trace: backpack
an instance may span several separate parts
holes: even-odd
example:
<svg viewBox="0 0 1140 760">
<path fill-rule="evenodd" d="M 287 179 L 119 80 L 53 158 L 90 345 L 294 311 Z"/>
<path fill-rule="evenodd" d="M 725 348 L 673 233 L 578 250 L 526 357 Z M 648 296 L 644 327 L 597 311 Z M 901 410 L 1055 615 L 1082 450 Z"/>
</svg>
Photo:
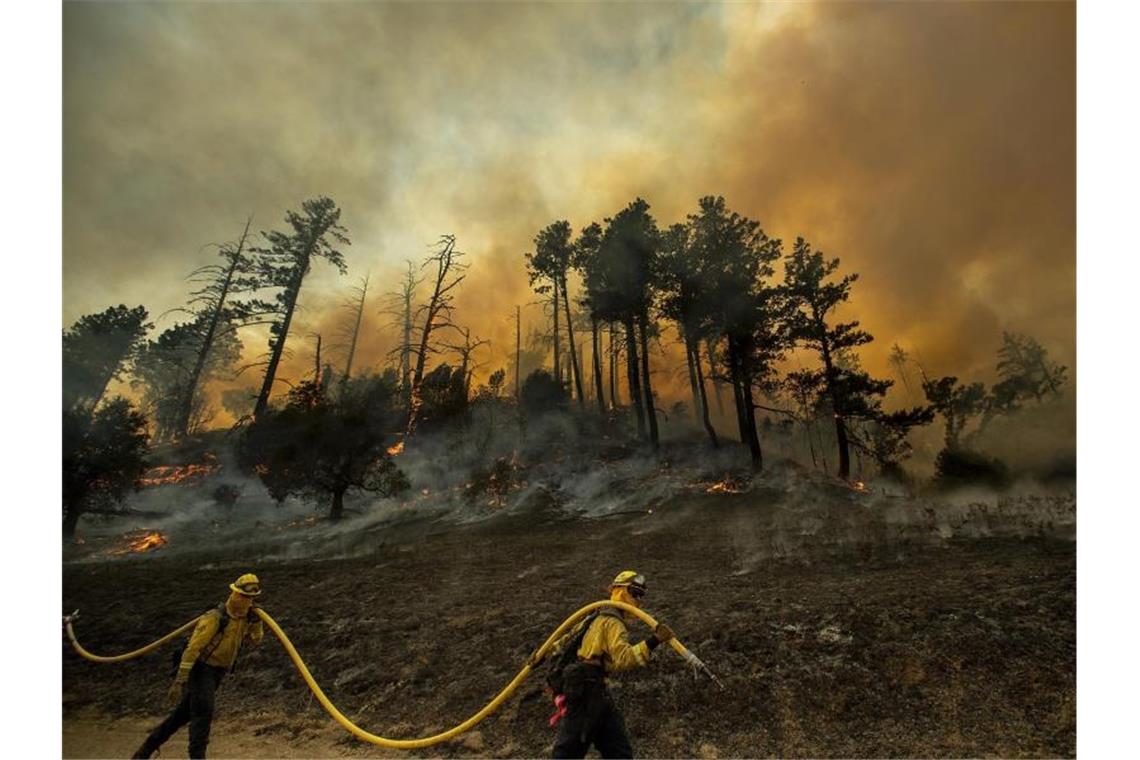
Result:
<svg viewBox="0 0 1140 760">
<path fill-rule="evenodd" d="M 198 657 L 198 661 L 205 661 L 216 649 L 220 644 L 224 633 L 230 621 L 230 617 L 226 611 L 224 602 L 209 612 L 217 611 L 220 617 L 219 627 L 217 632 Z M 180 667 L 183 652 L 185 648 L 181 650 L 175 650 L 171 656 L 171 678 L 176 677 Z"/>
<path fill-rule="evenodd" d="M 595 612 L 589 615 L 565 636 L 562 645 L 557 649 L 547 668 L 545 678 L 547 687 L 556 695 L 566 693 L 565 672 L 567 667 L 577 662 L 577 653 L 587 632 L 599 613 Z"/>
</svg>

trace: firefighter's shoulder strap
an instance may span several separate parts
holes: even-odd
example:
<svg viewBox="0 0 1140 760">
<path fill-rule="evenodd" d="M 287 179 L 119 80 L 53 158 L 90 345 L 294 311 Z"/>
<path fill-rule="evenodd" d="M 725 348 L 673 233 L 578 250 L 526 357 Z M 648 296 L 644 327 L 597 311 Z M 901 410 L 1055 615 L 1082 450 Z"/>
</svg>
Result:
<svg viewBox="0 0 1140 760">
<path fill-rule="evenodd" d="M 555 645 L 552 658 L 547 669 L 546 678 L 547 686 L 556 694 L 563 694 L 563 673 L 568 666 L 577 661 L 577 653 L 591 625 L 600 613 L 593 613 L 587 616 L 561 638 Z"/>
<path fill-rule="evenodd" d="M 221 643 L 224 633 L 230 621 L 230 617 L 226 610 L 224 602 L 206 614 L 216 613 L 219 618 L 219 624 L 216 632 L 210 641 L 200 654 L 198 659 L 203 662 L 207 661 Z"/>
</svg>

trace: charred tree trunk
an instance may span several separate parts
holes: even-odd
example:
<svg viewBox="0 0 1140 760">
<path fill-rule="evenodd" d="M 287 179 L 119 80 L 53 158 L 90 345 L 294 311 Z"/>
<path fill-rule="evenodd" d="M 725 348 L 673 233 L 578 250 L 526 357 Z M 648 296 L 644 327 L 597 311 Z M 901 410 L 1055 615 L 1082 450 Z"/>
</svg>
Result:
<svg viewBox="0 0 1140 760">
<path fill-rule="evenodd" d="M 641 363 L 642 367 L 644 398 L 648 417 L 650 442 L 653 448 L 657 449 L 659 445 L 659 433 L 656 415 L 655 400 L 651 385 L 648 344 L 648 315 L 644 310 L 640 318 Z"/>
<path fill-rule="evenodd" d="M 559 314 L 559 289 L 557 280 L 553 280 L 554 284 L 553 291 L 553 373 L 560 386 L 562 383 L 562 378 L 560 358 Z"/>
<path fill-rule="evenodd" d="M 832 402 L 832 411 L 835 424 L 839 461 L 838 476 L 845 480 L 849 478 L 850 472 L 850 464 L 849 441 L 844 419 L 840 411 L 842 407 L 838 391 L 833 363 L 825 330 L 821 326 L 821 334 L 825 336 L 820 343 L 825 372 L 828 393 Z"/>
<path fill-rule="evenodd" d="M 349 348 L 344 373 L 341 379 L 341 394 L 343 394 L 349 380 L 359 333 L 362 321 L 363 310 L 368 288 L 369 278 L 367 275 L 362 282 L 360 299 L 357 306 L 357 313 Z"/>
<path fill-rule="evenodd" d="M 727 346 L 731 377 L 737 406 L 736 410 L 741 443 L 749 449 L 753 469 L 759 472 L 762 468 L 762 456 L 755 424 L 755 410 L 751 390 L 751 376 L 745 349 L 729 335 Z"/>
<path fill-rule="evenodd" d="M 700 406 L 699 393 L 697 387 L 696 371 L 694 365 L 693 359 L 692 342 L 689 337 L 683 331 L 682 336 L 685 348 L 687 368 L 692 401 L 692 424 L 696 427 Z"/>
<path fill-rule="evenodd" d="M 605 415 L 606 409 L 603 389 L 601 361 L 600 351 L 601 347 L 601 339 L 599 334 L 598 321 L 596 317 L 591 316 L 593 370 L 598 407 L 600 414 Z"/>
<path fill-rule="evenodd" d="M 710 418 L 709 408 L 699 350 L 699 343 L 693 342 L 691 349 L 692 359 L 696 372 L 702 419 L 704 427 L 710 438 L 713 448 L 719 448 L 719 440 Z"/>
<path fill-rule="evenodd" d="M 723 401 L 721 393 L 721 383 L 714 378 L 712 381 L 719 415 L 724 415 L 724 410 Z M 717 367 L 712 346 L 712 340 L 708 339 L 705 343 L 707 358 L 710 365 L 710 373 Z"/>
<path fill-rule="evenodd" d="M 343 518 L 344 502 L 344 496 L 348 487 L 342 487 L 333 491 L 333 497 L 329 516 L 331 521 L 338 521 Z"/>
<path fill-rule="evenodd" d="M 225 302 L 237 268 L 241 260 L 242 251 L 247 238 L 251 219 L 249 219 L 239 241 L 238 247 L 226 272 L 224 280 L 205 335 L 197 356 L 195 365 L 188 380 L 184 396 L 181 400 L 176 435 L 182 437 L 188 435 L 193 406 L 193 401 L 197 386 L 213 343 L 219 323 L 224 312 Z"/>
<path fill-rule="evenodd" d="M 746 443 L 745 426 L 745 419 L 743 413 L 744 401 L 739 378 L 739 372 L 732 342 L 730 338 L 727 342 L 727 354 L 726 361 L 729 371 L 729 377 L 734 397 L 734 408 L 738 430 L 738 438 L 742 445 Z"/>
<path fill-rule="evenodd" d="M 617 350 L 614 335 L 614 323 L 610 322 L 608 327 L 609 337 L 609 379 L 611 406 L 616 409 L 620 404 L 620 400 L 618 394 Z"/>
<path fill-rule="evenodd" d="M 515 396 L 516 402 L 520 400 L 521 396 L 520 375 L 521 351 L 521 306 L 516 306 L 516 350 L 515 357 L 516 361 L 515 374 Z"/>
<path fill-rule="evenodd" d="M 403 340 L 400 355 L 400 367 L 402 390 L 405 397 L 410 398 L 411 380 L 411 338 L 413 326 L 412 321 L 412 302 L 414 294 L 414 286 L 416 282 L 412 268 L 412 262 L 408 262 L 409 270 L 401 296 L 403 303 L 403 321 L 402 328 Z"/>
<path fill-rule="evenodd" d="M 77 525 L 82 513 L 81 509 L 71 508 L 67 508 L 64 513 L 63 520 L 63 537 L 69 540 L 73 539 L 76 533 Z"/>
<path fill-rule="evenodd" d="M 309 265 L 309 259 L 314 242 L 310 242 L 296 268 L 293 281 L 288 288 L 286 295 L 286 309 L 284 318 L 280 324 L 277 335 L 272 342 L 271 356 L 265 374 L 262 387 L 259 393 L 254 411 L 255 419 L 265 412 L 268 403 L 277 370 L 283 351 L 303 279 Z"/>
<path fill-rule="evenodd" d="M 464 267 L 456 260 L 463 254 L 455 250 L 455 237 L 447 234 L 441 238 L 439 251 L 427 260 L 435 262 L 437 267 L 436 276 L 431 297 L 426 308 L 424 323 L 421 333 L 409 401 L 408 419 L 405 430 L 405 438 L 410 437 L 414 429 L 421 403 L 421 390 L 432 331 L 440 314 L 447 315 L 451 296 L 447 294 L 461 283 L 466 275 L 453 273 L 453 268 L 460 273 Z M 454 277 L 448 282 L 449 275 Z"/>
<path fill-rule="evenodd" d="M 813 464 L 813 468 L 818 466 L 812 434 L 809 426 L 805 424 L 805 432 L 808 444 L 809 444 L 809 450 Z"/>
<path fill-rule="evenodd" d="M 763 458 L 756 425 L 755 406 L 752 394 L 751 379 L 751 374 L 747 369 L 743 374 L 742 390 L 745 403 L 745 423 L 747 428 L 748 444 L 753 470 L 760 473 L 763 469 Z"/>
<path fill-rule="evenodd" d="M 576 395 L 580 408 L 585 406 L 585 399 L 577 351 L 574 336 L 566 279 L 562 277 L 561 282 L 568 337 L 572 372 Z"/>
<path fill-rule="evenodd" d="M 626 358 L 627 374 L 630 391 L 631 403 L 635 414 L 638 439 L 644 441 L 646 437 L 644 411 L 642 404 L 641 388 L 637 364 L 637 351 L 634 327 L 634 321 L 632 317 L 628 317 L 624 322 L 626 337 Z"/>
</svg>

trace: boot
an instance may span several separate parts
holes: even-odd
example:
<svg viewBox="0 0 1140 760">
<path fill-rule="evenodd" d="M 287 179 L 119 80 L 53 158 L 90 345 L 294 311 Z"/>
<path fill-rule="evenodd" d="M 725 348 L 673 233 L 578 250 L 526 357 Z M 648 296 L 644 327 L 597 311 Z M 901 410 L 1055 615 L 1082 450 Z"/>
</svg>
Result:
<svg viewBox="0 0 1140 760">
<path fill-rule="evenodd" d="M 149 760 L 158 749 L 160 745 L 149 735 L 136 752 L 131 756 L 132 760 Z"/>
</svg>

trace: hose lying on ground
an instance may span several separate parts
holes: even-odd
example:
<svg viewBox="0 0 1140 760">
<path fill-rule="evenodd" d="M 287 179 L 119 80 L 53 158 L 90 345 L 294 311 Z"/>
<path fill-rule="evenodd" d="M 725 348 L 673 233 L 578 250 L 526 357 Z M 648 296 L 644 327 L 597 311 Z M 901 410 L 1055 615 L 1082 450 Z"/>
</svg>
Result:
<svg viewBox="0 0 1140 760">
<path fill-rule="evenodd" d="M 453 739 L 476 725 L 493 713 L 523 682 L 534 668 L 543 662 L 560 638 L 581 619 L 597 609 L 607 606 L 616 607 L 636 616 L 652 628 L 656 628 L 657 622 L 652 616 L 640 609 L 622 602 L 608 600 L 587 604 L 568 617 L 531 656 L 518 673 L 499 693 L 478 712 L 452 728 L 431 736 L 414 739 L 391 739 L 373 734 L 357 726 L 335 707 L 316 682 L 300 655 L 279 625 L 262 608 L 254 607 L 255 612 L 279 640 L 303 679 L 329 715 L 344 728 L 362 741 L 389 748 L 402 749 L 423 748 Z M 89 653 L 80 646 L 74 634 L 72 624 L 75 614 L 64 618 L 67 633 L 76 652 L 85 658 L 97 662 L 119 662 L 141 656 L 170 640 L 191 627 L 197 622 L 197 618 L 171 633 L 140 649 L 119 656 L 101 657 Z M 692 667 L 709 676 L 723 689 L 723 684 L 676 637 L 668 643 Z"/>
</svg>

